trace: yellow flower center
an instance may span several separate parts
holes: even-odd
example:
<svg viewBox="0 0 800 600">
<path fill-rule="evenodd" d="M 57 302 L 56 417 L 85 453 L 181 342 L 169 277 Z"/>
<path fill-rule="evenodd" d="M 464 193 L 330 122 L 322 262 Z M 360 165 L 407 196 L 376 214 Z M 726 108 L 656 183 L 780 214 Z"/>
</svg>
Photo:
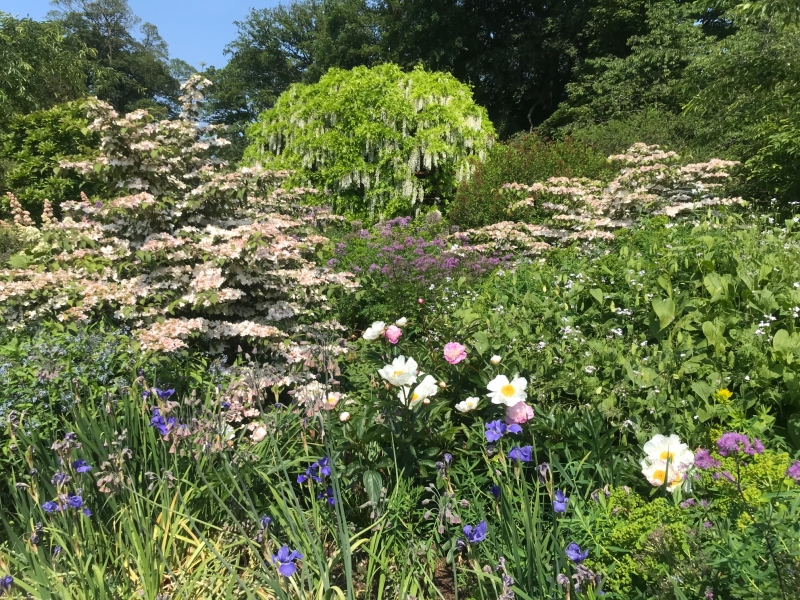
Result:
<svg viewBox="0 0 800 600">
<path fill-rule="evenodd" d="M 500 390 L 502 395 L 506 397 L 510 397 L 514 395 L 515 394 L 515 390 L 514 386 L 510 384 L 506 384 Z"/>
<path fill-rule="evenodd" d="M 418 393 L 414 392 L 412 395 L 411 401 L 414 402 L 419 400 L 419 398 L 420 398 Z"/>
<path fill-rule="evenodd" d="M 674 461 L 675 457 L 674 453 L 667 450 L 668 451 L 663 451 L 660 455 L 660 459 L 665 461 L 667 460 Z"/>
<path fill-rule="evenodd" d="M 664 470 L 656 470 L 653 474 L 653 480 L 657 482 L 662 485 L 664 485 L 663 484 L 665 480 L 666 474 Z"/>
<path fill-rule="evenodd" d="M 398 371 L 394 371 L 392 376 L 395 377 L 397 377 L 405 373 L 404 372 L 403 370 L 396 370 Z"/>
</svg>

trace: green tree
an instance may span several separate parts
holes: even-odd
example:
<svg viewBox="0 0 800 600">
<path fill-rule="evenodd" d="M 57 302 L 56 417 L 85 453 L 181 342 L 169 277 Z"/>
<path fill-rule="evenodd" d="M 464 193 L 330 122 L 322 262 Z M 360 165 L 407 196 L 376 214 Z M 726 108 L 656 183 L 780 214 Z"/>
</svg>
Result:
<svg viewBox="0 0 800 600">
<path fill-rule="evenodd" d="M 371 68 L 358 67 L 350 71 L 332 69 L 315 84 L 295 84 L 280 97 L 273 108 L 264 112 L 247 133 L 251 143 L 245 155 L 247 160 L 274 168 L 296 170 L 296 182 L 323 190 L 330 196 L 336 212 L 364 217 L 389 216 L 408 213 L 421 203 L 444 205 L 453 197 L 457 183 L 472 175 L 474 157 L 482 159 L 494 139 L 494 129 L 484 109 L 473 101 L 471 90 L 448 74 L 427 72 L 419 67 L 406 74 L 397 65 L 386 64 Z"/>
<path fill-rule="evenodd" d="M 118 111 L 127 112 L 140 108 L 154 110 L 163 116 L 176 111 L 180 82 L 172 76 L 167 44 L 161 37 L 155 25 L 148 23 L 141 24 L 139 40 L 133 33 L 142 20 L 131 10 L 127 0 L 52 0 L 52 4 L 59 9 L 51 12 L 49 16 L 59 21 L 71 32 L 97 53 L 96 68 L 92 70 L 89 83 L 92 94 L 111 103 Z"/>
<path fill-rule="evenodd" d="M 0 125 L 8 121 L 14 113 L 23 113 L 49 108 L 58 103 L 76 99 L 86 94 L 87 75 L 92 53 L 76 36 L 70 35 L 60 23 L 38 22 L 28 19 L 18 19 L 0 11 L 0 97 Z"/>
</svg>

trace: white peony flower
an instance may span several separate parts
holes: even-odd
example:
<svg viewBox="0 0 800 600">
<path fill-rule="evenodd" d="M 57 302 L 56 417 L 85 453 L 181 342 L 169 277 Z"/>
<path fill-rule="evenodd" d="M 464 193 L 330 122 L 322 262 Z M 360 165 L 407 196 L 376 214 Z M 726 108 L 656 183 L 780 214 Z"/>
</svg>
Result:
<svg viewBox="0 0 800 600">
<path fill-rule="evenodd" d="M 490 363 L 494 365 L 498 365 L 501 361 L 502 359 L 499 355 L 495 355 L 490 358 Z"/>
<path fill-rule="evenodd" d="M 395 321 L 395 325 L 399 327 L 403 327 L 407 325 L 407 318 L 403 317 Z"/>
<path fill-rule="evenodd" d="M 694 463 L 694 455 L 687 445 L 682 443 L 678 435 L 673 434 L 668 437 L 660 434 L 657 434 L 645 444 L 643 448 L 649 462 L 654 463 L 658 461 L 664 462 L 668 461 L 679 471 L 685 471 L 692 467 Z"/>
<path fill-rule="evenodd" d="M 345 411 L 345 412 L 340 413 L 339 418 L 340 422 L 346 422 L 350 417 L 350 413 Z"/>
<path fill-rule="evenodd" d="M 397 393 L 401 403 L 406 404 L 412 407 L 421 401 L 426 400 L 435 395 L 438 390 L 436 379 L 432 375 L 427 375 L 412 392 L 410 386 L 405 386 Z"/>
<path fill-rule="evenodd" d="M 364 339 L 372 341 L 378 339 L 384 332 L 386 326 L 385 322 L 380 321 L 376 321 L 369 327 L 365 330 L 362 336 Z"/>
<path fill-rule="evenodd" d="M 670 492 L 680 486 L 685 477 L 685 473 L 672 464 L 667 465 L 666 461 L 657 460 L 652 463 L 645 459 L 641 462 L 643 474 L 651 485 L 658 487 L 663 486 L 666 480 L 668 484 L 667 489 Z"/>
<path fill-rule="evenodd" d="M 493 404 L 503 404 L 507 406 L 513 406 L 519 402 L 524 401 L 527 397 L 525 390 L 527 386 L 527 379 L 516 376 L 511 382 L 505 375 L 498 375 L 487 385 L 487 389 L 491 392 L 488 394 Z"/>
<path fill-rule="evenodd" d="M 466 413 L 472 410 L 476 409 L 479 403 L 479 398 L 475 397 L 467 397 L 464 401 L 460 402 L 455 405 L 455 409 L 462 413 Z"/>
<path fill-rule="evenodd" d="M 407 359 L 403 356 L 399 356 L 393 360 L 392 365 L 385 365 L 378 373 L 387 381 L 396 386 L 408 386 L 414 384 L 417 379 L 416 371 L 418 365 L 412 357 Z"/>
</svg>

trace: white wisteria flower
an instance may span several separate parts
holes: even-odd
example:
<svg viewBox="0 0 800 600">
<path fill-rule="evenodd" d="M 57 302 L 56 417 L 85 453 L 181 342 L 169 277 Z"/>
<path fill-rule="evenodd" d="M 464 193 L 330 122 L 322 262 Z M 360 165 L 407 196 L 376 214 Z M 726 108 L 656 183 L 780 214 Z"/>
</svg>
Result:
<svg viewBox="0 0 800 600">
<path fill-rule="evenodd" d="M 373 341 L 377 339 L 384 333 L 386 325 L 384 321 L 376 321 L 369 327 L 365 330 L 362 337 L 367 340 Z"/>
<path fill-rule="evenodd" d="M 504 375 L 498 375 L 487 385 L 487 389 L 491 392 L 488 394 L 493 404 L 503 404 L 507 406 L 513 406 L 519 402 L 524 401 L 527 397 L 526 389 L 527 385 L 527 379 L 517 376 L 511 381 Z"/>
<path fill-rule="evenodd" d="M 650 484 L 656 487 L 660 487 L 664 485 L 665 481 L 667 482 L 667 490 L 671 492 L 681 485 L 685 477 L 685 473 L 670 462 L 669 466 L 666 461 L 658 460 L 651 462 L 644 458 L 641 463 L 642 467 L 642 472 Z"/>
<path fill-rule="evenodd" d="M 416 383 L 417 377 L 416 372 L 418 364 L 412 357 L 407 358 L 401 355 L 394 359 L 391 365 L 385 365 L 378 373 L 388 382 L 398 387 L 411 385 Z"/>
<path fill-rule="evenodd" d="M 656 434 L 652 439 L 645 443 L 643 449 L 647 456 L 647 460 L 652 463 L 659 461 L 668 461 L 679 471 L 687 471 L 694 463 L 694 454 L 686 444 L 682 443 L 678 435 L 674 434 L 667 436 L 660 434 Z"/>
<path fill-rule="evenodd" d="M 412 392 L 410 386 L 405 386 L 397 393 L 401 403 L 414 407 L 419 402 L 436 395 L 438 388 L 436 380 L 432 375 L 427 375 Z"/>
<path fill-rule="evenodd" d="M 476 409 L 479 403 L 479 398 L 475 397 L 469 397 L 464 400 L 460 402 L 455 405 L 455 409 L 462 413 L 466 413 L 472 410 Z"/>
</svg>

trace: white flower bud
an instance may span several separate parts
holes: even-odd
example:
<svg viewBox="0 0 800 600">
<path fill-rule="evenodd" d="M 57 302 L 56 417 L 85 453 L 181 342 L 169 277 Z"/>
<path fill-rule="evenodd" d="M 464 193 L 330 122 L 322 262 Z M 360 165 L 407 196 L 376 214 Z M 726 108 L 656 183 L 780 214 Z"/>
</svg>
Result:
<svg viewBox="0 0 800 600">
<path fill-rule="evenodd" d="M 500 363 L 502 359 L 499 355 L 495 355 L 491 357 L 490 362 L 491 364 L 496 365 Z"/>
<path fill-rule="evenodd" d="M 395 325 L 399 327 L 403 327 L 407 325 L 407 318 L 403 317 L 395 321 Z"/>
<path fill-rule="evenodd" d="M 340 413 L 339 418 L 340 422 L 345 422 L 349 420 L 350 416 L 350 413 L 345 411 L 345 412 Z"/>
</svg>

